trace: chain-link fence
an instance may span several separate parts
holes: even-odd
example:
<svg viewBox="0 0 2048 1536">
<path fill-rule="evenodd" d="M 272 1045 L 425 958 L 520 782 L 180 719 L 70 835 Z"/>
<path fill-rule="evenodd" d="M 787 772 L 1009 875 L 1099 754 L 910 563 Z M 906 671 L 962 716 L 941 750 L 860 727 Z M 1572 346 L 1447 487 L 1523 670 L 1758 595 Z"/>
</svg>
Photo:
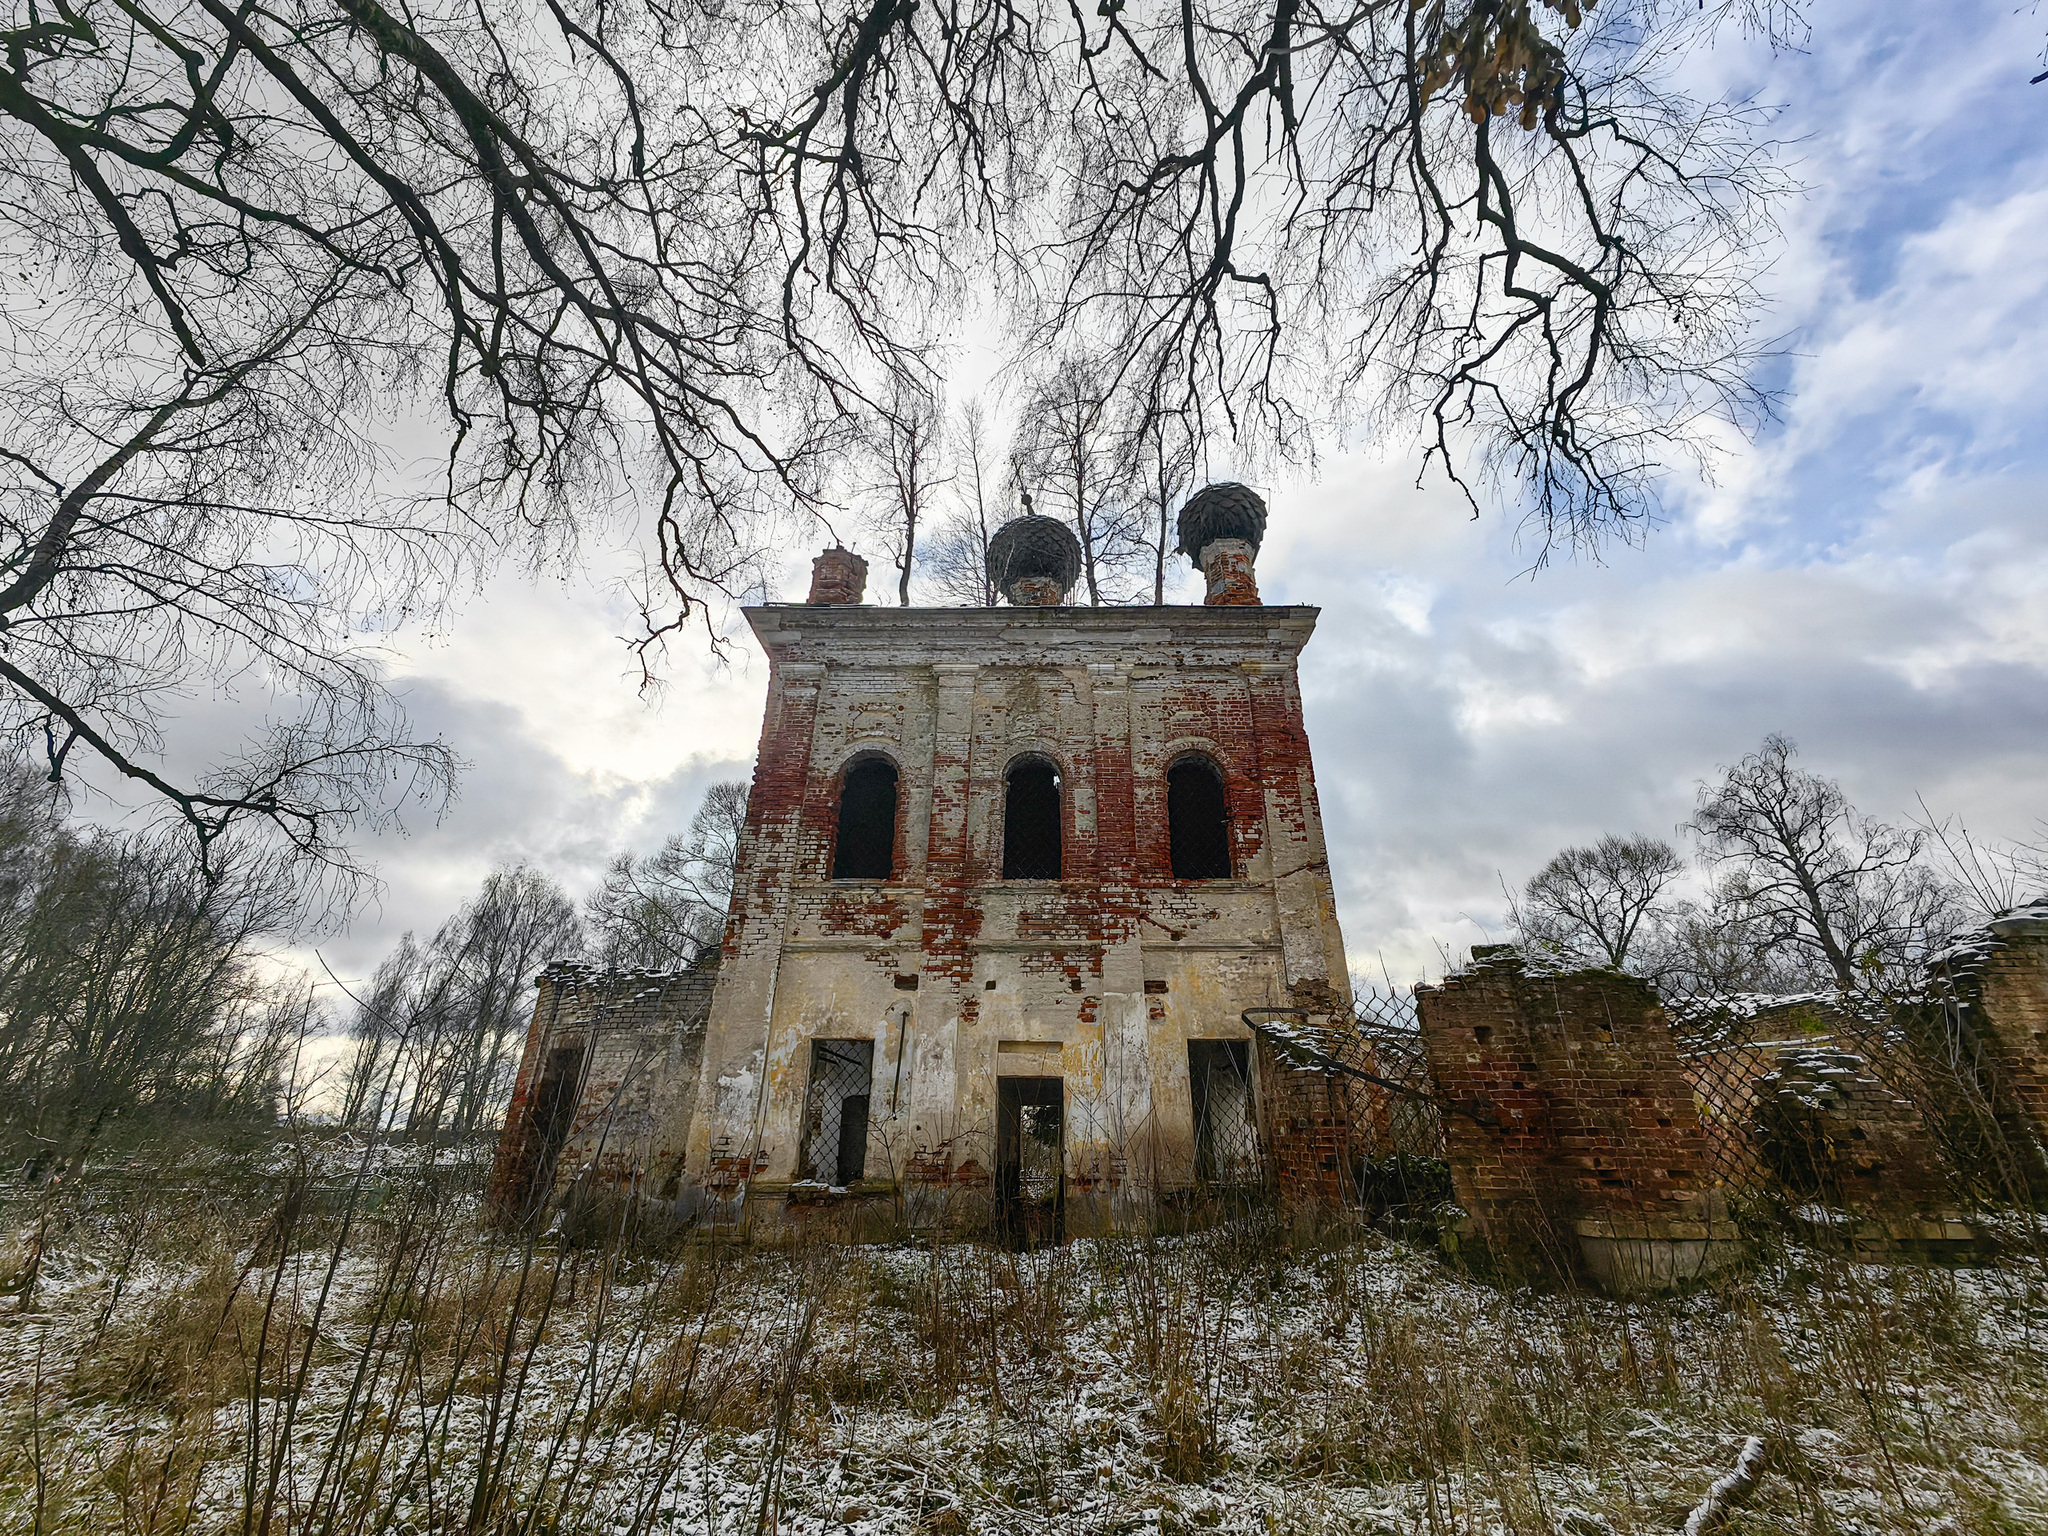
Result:
<svg viewBox="0 0 2048 1536">
<path fill-rule="evenodd" d="M 1717 994 L 1667 982 L 1660 988 L 1705 1134 L 1711 1171 L 1723 1185 L 1839 1202 L 1966 1207 L 2025 1204 L 2040 1150 L 2025 1120 L 2006 1099 L 1995 1066 L 1971 1031 L 1965 999 L 1939 975 L 1924 984 L 1778 996 Z"/>
<path fill-rule="evenodd" d="M 1779 996 L 1723 993 L 1663 981 L 1658 987 L 1704 1136 L 1709 1175 L 1722 1187 L 1839 1205 L 1961 1211 L 2040 1204 L 2048 1191 L 2048 1158 L 1998 1061 L 1973 1031 L 1967 985 L 1938 972 L 1922 984 Z M 1420 1190 L 1448 1192 L 1444 1114 L 1485 1116 L 1487 1105 L 1449 1103 L 1429 1072 L 1415 999 L 1397 992 L 1364 991 L 1348 1020 L 1292 1009 L 1251 1009 L 1245 1017 L 1286 1065 L 1347 1083 L 1356 1190 L 1367 1209 L 1414 1207 Z"/>
<path fill-rule="evenodd" d="M 1282 1063 L 1344 1082 L 1351 1113 L 1351 1164 L 1346 1182 L 1349 1195 L 1371 1214 L 1397 1216 L 1424 1211 L 1452 1197 L 1443 1124 L 1444 1105 L 1428 1069 L 1415 1001 L 1410 994 L 1366 989 L 1356 994 L 1350 1018 L 1329 1017 L 1295 1009 L 1251 1009 L 1245 1021 L 1273 1046 Z"/>
</svg>

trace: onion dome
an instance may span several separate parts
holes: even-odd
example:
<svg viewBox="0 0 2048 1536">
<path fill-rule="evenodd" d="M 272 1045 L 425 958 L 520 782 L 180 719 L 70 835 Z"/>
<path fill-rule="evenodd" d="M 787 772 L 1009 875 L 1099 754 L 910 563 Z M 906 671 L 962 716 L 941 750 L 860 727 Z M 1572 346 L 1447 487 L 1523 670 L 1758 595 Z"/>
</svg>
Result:
<svg viewBox="0 0 2048 1536">
<path fill-rule="evenodd" d="M 1003 524 L 990 539 L 986 560 L 987 575 L 998 589 L 1007 595 L 1016 582 L 1031 578 L 1051 579 L 1063 596 L 1080 576 L 1081 550 L 1075 534 L 1060 520 L 1028 513 Z"/>
<path fill-rule="evenodd" d="M 1201 550 L 1216 540 L 1231 539 L 1244 541 L 1255 555 L 1260 546 L 1267 519 L 1267 509 L 1261 497 L 1248 486 L 1233 481 L 1211 484 L 1188 499 L 1178 516 L 1179 543 L 1176 551 L 1187 555 L 1199 569 Z"/>
</svg>

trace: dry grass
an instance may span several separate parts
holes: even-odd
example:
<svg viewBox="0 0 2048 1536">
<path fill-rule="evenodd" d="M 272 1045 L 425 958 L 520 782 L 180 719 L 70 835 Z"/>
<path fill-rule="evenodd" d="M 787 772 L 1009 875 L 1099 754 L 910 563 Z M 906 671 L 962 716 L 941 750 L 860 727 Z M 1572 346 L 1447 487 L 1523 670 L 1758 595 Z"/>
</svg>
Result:
<svg viewBox="0 0 2048 1536">
<path fill-rule="evenodd" d="M 1300 1231 L 1262 1218 L 1178 1238 L 1106 1237 L 1031 1256 L 974 1245 L 857 1247 L 815 1239 L 794 1250 L 577 1248 L 489 1232 L 476 1222 L 472 1170 L 307 1173 L 317 1159 L 223 1193 L 217 1180 L 166 1183 L 143 1199 L 73 1190 L 64 1206 L 13 1211 L 10 1236 L 43 1232 L 38 1285 L 0 1316 L 0 1528 L 33 1532 L 606 1533 L 926 1530 L 1624 1533 L 1673 1531 L 1748 1433 L 1768 1436 L 1773 1460 L 1734 1532 L 2008 1533 L 2048 1528 L 2048 1293 L 2033 1259 L 1967 1270 L 1864 1264 L 1769 1237 L 1755 1266 L 1690 1295 L 1619 1303 L 1565 1287 L 1517 1289 L 1464 1277 L 1434 1256 L 1363 1230 Z"/>
</svg>

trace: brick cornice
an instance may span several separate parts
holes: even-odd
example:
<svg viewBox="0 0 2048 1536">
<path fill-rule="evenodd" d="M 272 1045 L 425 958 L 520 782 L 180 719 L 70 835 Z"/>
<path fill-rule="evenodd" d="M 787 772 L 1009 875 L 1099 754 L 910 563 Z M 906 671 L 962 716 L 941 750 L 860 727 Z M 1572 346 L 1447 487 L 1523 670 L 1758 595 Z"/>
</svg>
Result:
<svg viewBox="0 0 2048 1536">
<path fill-rule="evenodd" d="M 946 665 L 1083 665 L 1099 661 L 1108 649 L 1124 668 L 1266 665 L 1284 673 L 1312 635 L 1320 609 L 1307 606 L 1270 607 L 918 608 L 777 604 L 743 610 L 775 668 L 785 673 L 820 664 L 865 666 Z"/>
</svg>

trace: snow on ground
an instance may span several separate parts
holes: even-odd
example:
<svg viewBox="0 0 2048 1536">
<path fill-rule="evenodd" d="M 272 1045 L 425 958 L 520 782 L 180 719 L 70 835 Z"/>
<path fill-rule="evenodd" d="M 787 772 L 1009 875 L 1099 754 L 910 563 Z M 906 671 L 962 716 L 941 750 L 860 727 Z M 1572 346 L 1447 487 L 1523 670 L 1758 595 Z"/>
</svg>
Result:
<svg viewBox="0 0 2048 1536">
<path fill-rule="evenodd" d="M 287 1165 L 258 1169 L 233 1193 L 202 1179 L 144 1180 L 5 1214 L 16 1281 L 42 1232 L 34 1289 L 0 1304 L 0 1530 L 727 1533 L 1565 1532 L 1674 1531 L 1753 1433 L 1768 1440 L 1767 1471 L 1731 1531 L 1998 1533 L 2048 1529 L 2048 1292 L 2032 1257 L 1975 1268 L 1866 1263 L 1769 1241 L 1753 1268 L 1683 1297 L 1616 1302 L 1568 1289 L 1512 1289 L 1461 1274 L 1438 1254 L 1356 1228 L 1304 1234 L 1263 1219 L 1163 1240 L 1105 1239 L 1022 1256 L 978 1245 L 829 1245 L 770 1251 L 698 1243 L 627 1254 L 503 1237 L 477 1220 L 475 1170 L 414 1160 L 322 1173 L 292 1202 Z"/>
</svg>

